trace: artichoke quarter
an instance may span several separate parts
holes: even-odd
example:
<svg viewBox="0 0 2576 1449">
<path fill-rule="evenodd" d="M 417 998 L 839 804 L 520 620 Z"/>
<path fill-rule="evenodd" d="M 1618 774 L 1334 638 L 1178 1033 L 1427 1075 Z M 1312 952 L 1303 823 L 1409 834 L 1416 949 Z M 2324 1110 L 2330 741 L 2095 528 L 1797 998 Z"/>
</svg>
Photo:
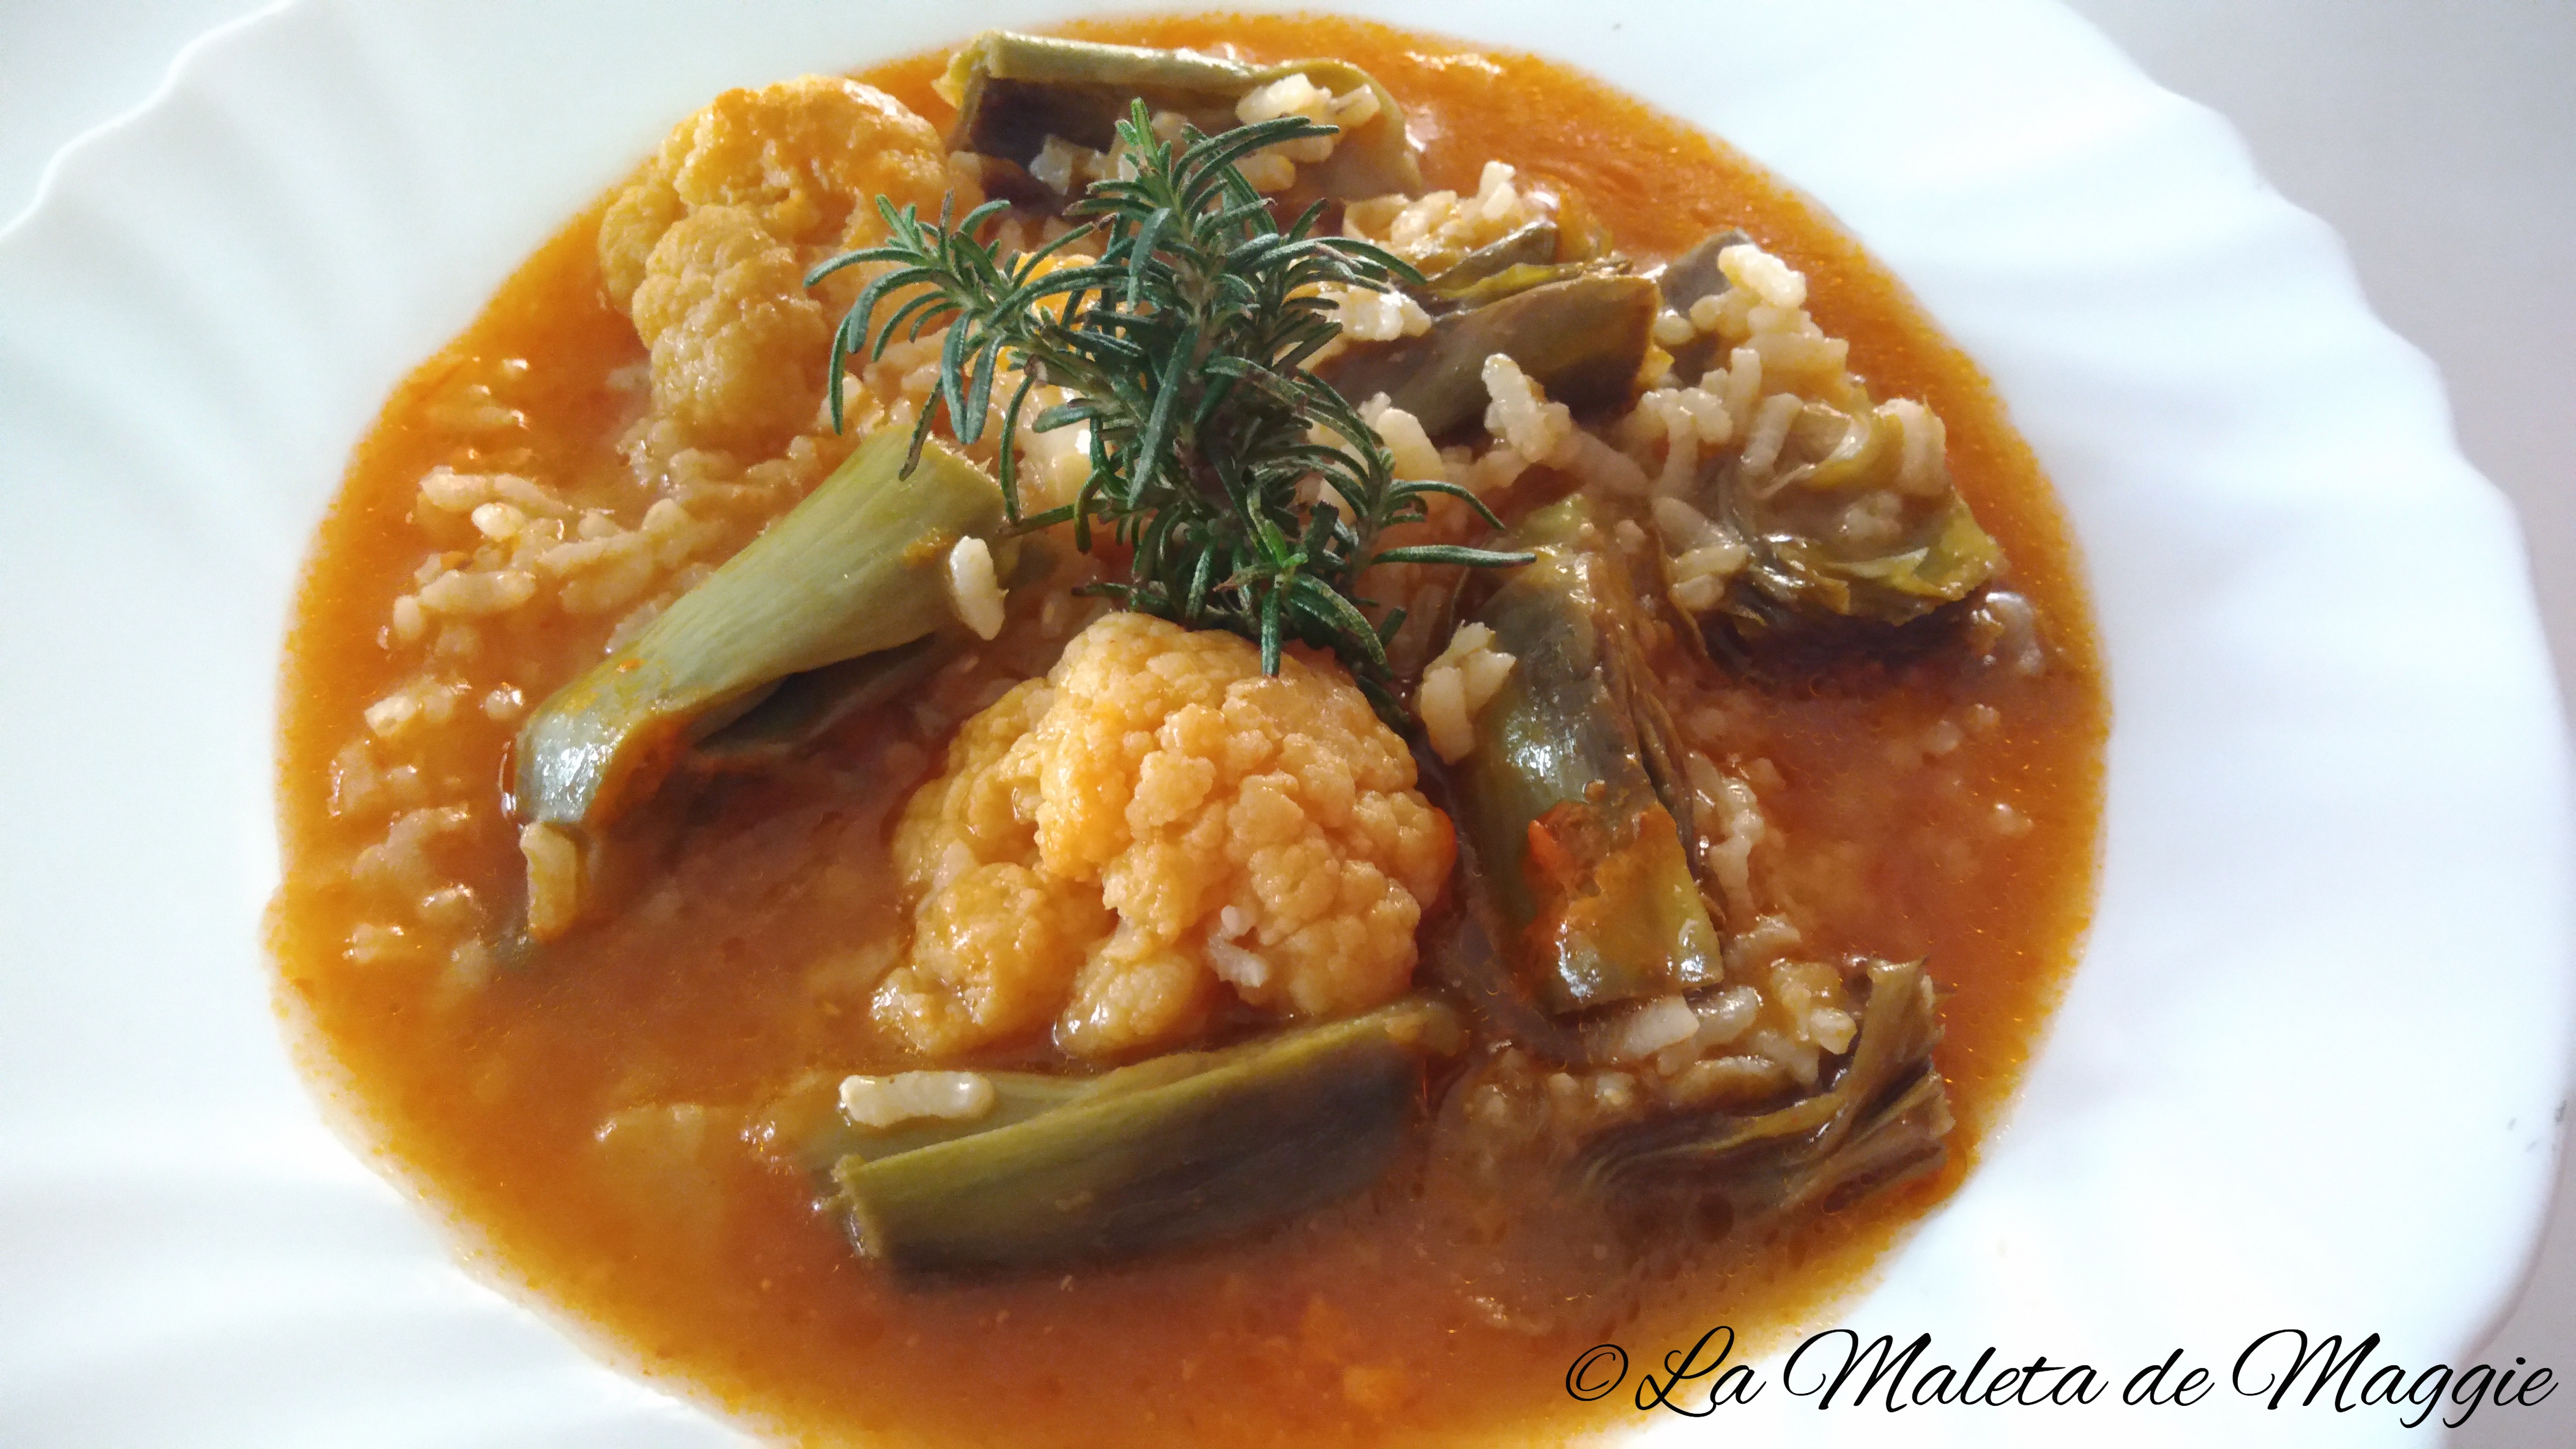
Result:
<svg viewBox="0 0 2576 1449">
<path fill-rule="evenodd" d="M 670 607 L 639 635 L 551 695 L 530 715 L 515 740 L 511 804 L 533 864 L 529 932 L 542 941 L 563 934 L 581 912 L 580 865 L 568 890 L 533 890 L 539 849 L 563 859 L 577 856 L 620 816 L 653 794 L 690 749 L 783 690 L 795 713 L 811 716 L 896 689 L 934 662 L 958 627 L 944 574 L 949 549 L 968 537 L 984 539 L 1010 557 L 999 486 L 975 464 L 935 442 L 925 443 L 918 465 L 907 471 L 908 430 L 893 427 L 868 438 L 812 494 Z M 752 740 L 779 732 L 768 721 L 746 721 Z"/>
<path fill-rule="evenodd" d="M 1476 720 L 1476 745 L 1450 774 L 1451 806 L 1461 834 L 1462 882 L 1516 994 L 1556 1016 L 1716 983 L 1721 973 L 1721 940 L 1688 858 L 1692 806 L 1671 724 L 1640 652 L 1649 600 L 1643 597 L 1579 495 L 1535 513 L 1507 535 L 1507 546 L 1537 554 L 1461 611 L 1495 631 L 1495 647 L 1517 657 L 1513 672 Z"/>
<path fill-rule="evenodd" d="M 1263 86 L 1296 74 L 1341 96 L 1367 91 L 1376 101 L 1365 120 L 1349 128 L 1326 160 L 1304 171 L 1322 195 L 1351 199 L 1421 192 L 1423 183 L 1399 103 L 1367 73 L 1345 61 L 1314 58 L 1261 67 L 1185 51 L 1144 48 L 989 30 L 956 51 L 943 84 L 960 106 L 949 147 L 1029 167 L 1051 136 L 1096 151 L 1109 151 L 1133 101 L 1141 99 L 1153 111 L 1176 113 L 1208 136 L 1235 128 L 1237 103 Z"/>
</svg>

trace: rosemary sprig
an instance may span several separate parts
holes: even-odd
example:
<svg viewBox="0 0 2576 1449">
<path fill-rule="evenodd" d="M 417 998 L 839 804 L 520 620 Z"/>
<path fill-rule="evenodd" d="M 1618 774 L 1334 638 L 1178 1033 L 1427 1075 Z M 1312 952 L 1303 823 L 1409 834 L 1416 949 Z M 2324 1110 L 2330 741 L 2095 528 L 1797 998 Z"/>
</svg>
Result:
<svg viewBox="0 0 2576 1449">
<path fill-rule="evenodd" d="M 807 285 L 847 265 L 892 263 L 864 288 L 833 338 L 830 378 L 853 353 L 878 358 L 893 339 L 947 325 L 936 399 L 915 424 L 915 456 L 938 411 L 964 444 L 983 436 L 997 382 L 1015 361 L 1021 378 L 1001 416 L 998 475 L 1011 519 L 1029 529 L 1070 522 L 1081 549 L 1103 528 L 1132 550 L 1127 579 L 1094 587 L 1125 605 L 1191 626 L 1228 628 L 1259 643 L 1265 669 L 1276 673 L 1283 643 L 1292 638 L 1336 653 L 1383 716 L 1403 721 L 1385 648 L 1405 616 L 1357 594 L 1360 573 L 1381 561 L 1488 566 L 1526 562 L 1529 556 L 1445 544 L 1373 548 L 1383 529 L 1424 518 L 1429 494 L 1456 496 L 1499 527 L 1480 500 L 1448 481 L 1396 479 L 1385 446 L 1345 398 L 1303 366 L 1340 331 L 1317 284 L 1385 291 L 1420 277 L 1402 260 L 1366 241 L 1315 235 L 1321 202 L 1283 229 L 1236 163 L 1269 144 L 1335 133 L 1300 117 L 1284 117 L 1207 136 L 1185 127 L 1177 145 L 1157 138 L 1141 101 L 1119 127 L 1130 169 L 1092 184 L 1067 212 L 1082 225 L 1039 250 L 1007 259 L 985 234 L 1007 206 L 998 201 L 931 223 L 878 199 L 892 239 L 817 266 Z M 1024 516 L 1016 481 L 1016 441 L 1023 401 L 1041 380 L 1073 395 L 1030 421 L 1038 431 L 1088 424 L 1090 471 L 1073 504 Z M 1091 233 L 1103 241 L 1098 261 L 1044 270 L 1049 257 Z M 836 429 L 842 422 L 838 386 L 830 399 Z M 1313 441 L 1316 426 L 1339 442 Z"/>
</svg>

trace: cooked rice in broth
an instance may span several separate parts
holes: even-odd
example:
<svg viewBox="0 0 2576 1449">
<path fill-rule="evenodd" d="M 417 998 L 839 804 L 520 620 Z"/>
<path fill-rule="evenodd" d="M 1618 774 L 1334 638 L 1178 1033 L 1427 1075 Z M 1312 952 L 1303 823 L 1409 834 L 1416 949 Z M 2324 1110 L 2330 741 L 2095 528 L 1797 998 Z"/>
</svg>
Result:
<svg viewBox="0 0 2576 1449">
<path fill-rule="evenodd" d="M 390 401 L 320 535 L 288 654 L 281 789 L 287 875 L 271 920 L 283 1002 L 317 1077 L 489 1268 L 597 1329 L 606 1352 L 785 1439 L 1035 1443 L 1545 1442 L 1602 1425 L 1559 1391 L 1576 1353 L 1727 1323 L 1759 1342 L 1813 1318 L 1971 1167 L 2081 937 L 2092 883 L 2106 708 L 2088 610 L 2058 505 L 1975 371 L 1829 221 L 1718 143 L 1565 69 L 1355 22 L 1222 16 L 999 34 L 852 78 L 812 75 L 720 95 L 543 250 Z"/>
</svg>

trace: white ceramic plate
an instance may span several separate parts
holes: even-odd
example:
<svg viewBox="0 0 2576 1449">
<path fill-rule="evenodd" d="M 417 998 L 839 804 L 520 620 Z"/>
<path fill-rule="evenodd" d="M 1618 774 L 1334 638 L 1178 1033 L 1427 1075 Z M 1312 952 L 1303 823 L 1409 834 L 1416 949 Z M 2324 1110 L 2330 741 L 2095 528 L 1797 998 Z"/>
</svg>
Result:
<svg viewBox="0 0 2576 1449">
<path fill-rule="evenodd" d="M 2085 1361 L 2112 1377 L 2112 1394 L 2084 1409 L 1821 1411 L 1778 1386 L 1719 1421 L 1657 1425 L 1677 1443 L 1745 1419 L 1806 1442 L 2373 1443 L 2412 1440 L 2393 1411 L 2261 1410 L 2221 1387 L 2192 1409 L 2120 1410 L 2117 1382 L 2174 1349 L 2219 1372 L 2265 1329 L 2388 1335 L 2374 1363 L 2461 1362 L 2521 1268 L 2546 1190 L 2568 1015 L 2564 740 L 2509 510 L 2456 453 L 2430 367 L 2368 315 L 2332 236 L 2265 190 L 2221 122 L 2149 84 L 2083 25 L 2038 0 L 1942 4 L 1376 3 L 1349 7 L 1575 62 L 1726 137 L 1831 206 L 1989 372 L 2073 513 L 2106 637 L 2115 701 L 2104 881 L 2090 949 L 2011 1119 L 1976 1176 L 1902 1248 L 1849 1321 L 1866 1332 L 1933 1333 L 1935 1360 Z M 146 110 L 78 146 L 0 249 L 0 702 L 0 1438 L 13 1445 L 708 1445 L 731 1432 L 588 1361 L 554 1326 L 469 1279 L 428 1224 L 323 1129 L 278 1045 L 257 930 L 273 880 L 271 693 L 293 573 L 350 449 L 399 375 L 461 328 L 514 263 L 717 89 L 924 49 L 980 24 L 1040 21 L 1085 7 L 1016 0 L 967 11 L 885 3 L 387 4 L 310 0 L 209 36 Z"/>
</svg>

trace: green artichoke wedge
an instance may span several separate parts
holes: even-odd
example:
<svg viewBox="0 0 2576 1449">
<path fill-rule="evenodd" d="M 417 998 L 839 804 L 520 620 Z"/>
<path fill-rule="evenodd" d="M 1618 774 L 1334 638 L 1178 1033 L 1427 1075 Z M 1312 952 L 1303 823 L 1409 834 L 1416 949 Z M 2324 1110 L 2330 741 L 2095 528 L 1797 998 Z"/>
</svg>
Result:
<svg viewBox="0 0 2576 1449">
<path fill-rule="evenodd" d="M 906 648 L 954 623 L 943 573 L 949 548 L 965 537 L 985 538 L 1007 554 L 1001 491 L 978 466 L 933 441 L 907 474 L 908 430 L 896 428 L 871 436 L 810 496 L 668 609 L 646 631 L 546 699 L 525 723 L 516 741 L 515 800 L 518 819 L 588 835 L 655 790 L 689 745 L 742 715 L 788 677 Z"/>
<path fill-rule="evenodd" d="M 1524 997 L 1557 1015 L 1716 983 L 1722 973 L 1719 933 L 1685 851 L 1693 820 L 1670 722 L 1639 652 L 1647 605 L 1580 496 L 1535 513 L 1507 535 L 1505 546 L 1537 554 L 1460 612 L 1494 630 L 1494 648 L 1516 656 L 1513 672 L 1477 718 L 1475 747 L 1449 774 L 1461 845 L 1461 881 L 1492 945 Z"/>
<path fill-rule="evenodd" d="M 1462 1034 L 1453 1012 L 1439 1005 L 1410 1000 L 1349 1020 L 1299 1028 L 1218 1051 L 1166 1055 L 1075 1085 L 997 1093 L 1012 1109 L 975 1124 L 856 1145 L 833 1169 L 861 1253 L 909 1273 L 972 1273 L 1046 1269 L 1115 1259 L 1232 1235 L 1359 1190 L 1383 1175 L 1419 1117 L 1425 1058 L 1458 1051 Z"/>
<path fill-rule="evenodd" d="M 1311 59 L 1260 67 L 1184 51 L 1153 49 L 990 30 L 972 39 L 952 56 L 945 84 L 960 103 L 950 149 L 996 157 L 1027 167 L 1051 135 L 1098 152 L 1109 150 L 1133 100 L 1141 99 L 1153 111 L 1178 113 L 1204 134 L 1215 135 L 1237 127 L 1236 106 L 1247 94 L 1296 73 L 1340 95 L 1369 89 L 1378 99 L 1375 114 L 1344 133 L 1328 161 L 1300 168 L 1301 179 L 1325 196 L 1356 200 L 1394 193 L 1419 194 L 1424 186 L 1400 104 L 1366 72 L 1340 59 Z"/>
<path fill-rule="evenodd" d="M 1432 437 L 1440 437 L 1482 416 L 1489 401 L 1482 370 L 1487 356 L 1506 354 L 1553 399 L 1579 409 L 1611 405 L 1629 397 L 1648 346 L 1659 302 L 1655 285 L 1644 278 L 1592 271 L 1554 281 L 1558 268 L 1516 264 L 1464 286 L 1461 299 L 1475 300 L 1496 291 L 1500 298 L 1442 315 L 1420 336 L 1346 350 L 1317 369 L 1344 397 L 1360 403 L 1380 393 L 1417 419 Z"/>
<path fill-rule="evenodd" d="M 1931 1058 L 1940 1036 L 1932 985 L 1921 964 L 1874 961 L 1868 964 L 1868 995 L 1851 1053 L 1827 1087 L 1768 1112 L 1748 1116 L 1716 1112 L 1687 1113 L 1613 1130 L 1587 1144 L 1579 1162 L 1580 1179 L 1595 1190 L 1621 1196 L 1676 1188 L 1723 1200 L 1738 1225 L 1808 1207 L 1830 1209 L 1851 1197 L 1936 1168 L 1946 1156 L 1946 1135 L 1952 1123 L 1945 1084 Z"/>
<path fill-rule="evenodd" d="M 1864 644 L 1966 599 L 1996 577 L 2004 556 L 1951 483 L 1944 463 L 1928 489 L 1899 487 L 1904 431 L 1889 406 L 1870 407 L 1865 395 L 1854 412 L 1808 402 L 1806 417 L 1830 426 L 1808 430 L 1837 440 L 1809 454 L 1792 444 L 1767 478 L 1749 480 L 1731 463 L 1712 471 L 1700 500 L 1704 510 L 1746 542 L 1749 558 L 1702 620 L 1711 649 L 1740 658 L 1775 644 Z M 1869 528 L 1852 526 L 1858 510 L 1877 510 Z"/>
</svg>

